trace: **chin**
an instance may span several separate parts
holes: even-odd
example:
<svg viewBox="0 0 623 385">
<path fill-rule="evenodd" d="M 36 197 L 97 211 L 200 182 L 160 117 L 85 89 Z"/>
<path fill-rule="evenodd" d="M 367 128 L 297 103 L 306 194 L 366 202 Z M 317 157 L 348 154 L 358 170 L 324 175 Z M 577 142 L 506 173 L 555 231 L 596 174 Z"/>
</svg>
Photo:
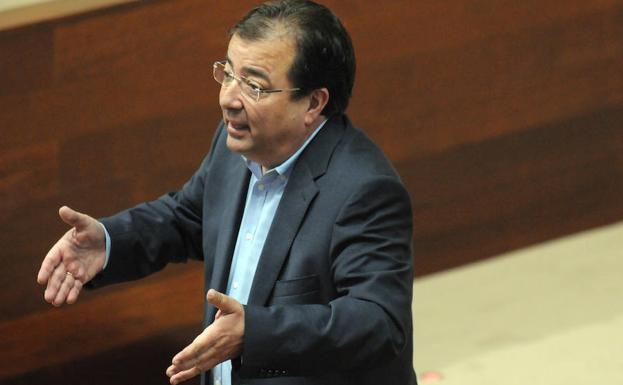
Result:
<svg viewBox="0 0 623 385">
<path fill-rule="evenodd" d="M 236 153 L 247 156 L 245 155 L 250 152 L 252 145 L 243 139 L 237 139 L 228 134 L 226 144 L 229 150 Z"/>
</svg>

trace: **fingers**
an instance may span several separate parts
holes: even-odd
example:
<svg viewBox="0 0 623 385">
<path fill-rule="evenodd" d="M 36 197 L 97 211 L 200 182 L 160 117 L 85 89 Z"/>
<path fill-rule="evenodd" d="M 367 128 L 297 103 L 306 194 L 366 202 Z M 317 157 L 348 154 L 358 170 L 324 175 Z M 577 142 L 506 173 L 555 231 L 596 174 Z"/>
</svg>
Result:
<svg viewBox="0 0 623 385">
<path fill-rule="evenodd" d="M 54 271 L 48 282 L 48 285 L 45 291 L 44 296 L 45 300 L 55 306 L 60 306 L 66 302 L 69 304 L 75 303 L 82 286 L 82 282 L 78 280 L 72 275 L 66 271 L 64 265 L 60 264 Z"/>
<path fill-rule="evenodd" d="M 61 263 L 63 259 L 62 254 L 66 254 L 66 259 L 71 260 L 71 254 L 64 253 L 62 250 L 66 250 L 67 246 L 66 241 L 68 239 L 69 235 L 75 233 L 70 230 L 49 250 L 43 261 L 37 276 L 37 282 L 42 285 L 47 284 L 49 290 L 51 286 L 53 292 L 60 287 L 58 280 L 55 280 L 52 284 L 49 282 L 53 274 Z M 84 214 L 78 213 L 71 209 L 65 206 L 64 206 L 59 209 L 59 214 L 65 222 L 73 226 L 82 226 L 82 220 L 79 216 Z M 74 263 L 69 268 L 77 273 L 82 274 L 82 269 Z M 47 294 L 45 299 L 48 300 Z"/>
<path fill-rule="evenodd" d="M 59 209 L 59 215 L 64 222 L 71 226 L 76 228 L 79 231 L 83 229 L 88 226 L 90 217 L 89 216 L 76 211 L 66 206 L 64 206 Z"/>
<path fill-rule="evenodd" d="M 67 297 L 67 304 L 74 304 L 77 300 L 79 294 L 82 287 L 82 282 L 79 280 L 75 279 L 74 282 L 73 286 L 69 292 L 68 296 Z"/>
<path fill-rule="evenodd" d="M 59 215 L 62 220 L 73 227 L 50 249 L 43 261 L 37 276 L 37 283 L 47 285 L 44 295 L 44 299 L 55 306 L 59 306 L 66 302 L 70 304 L 76 302 L 84 281 L 88 281 L 86 268 L 93 265 L 93 255 L 97 256 L 99 249 L 103 249 L 100 253 L 105 256 L 105 244 L 96 230 L 104 231 L 97 226 L 90 226 L 98 223 L 93 218 L 75 211 L 63 205 L 59 210 Z M 68 270 L 71 274 L 67 274 Z"/>
<path fill-rule="evenodd" d="M 165 371 L 173 385 L 195 376 L 201 372 L 210 369 L 224 361 L 240 354 L 244 335 L 244 307 L 236 300 L 212 289 L 207 292 L 208 302 L 219 308 L 217 319 L 209 326 L 189 345 L 174 357 L 171 366 Z"/>
<path fill-rule="evenodd" d="M 211 369 L 209 368 L 213 367 L 208 365 L 214 360 L 214 353 L 212 345 L 213 344 L 204 332 L 197 337 L 194 341 L 174 357 L 172 361 L 172 367 L 178 372 L 188 370 L 194 367 L 197 367 L 203 370 Z"/>
<path fill-rule="evenodd" d="M 64 265 L 59 264 L 54 270 L 49 279 L 47 283 L 47 287 L 44 293 L 44 299 L 48 302 L 54 304 L 55 299 L 65 278 L 66 272 Z"/>
<path fill-rule="evenodd" d="M 59 215 L 63 221 L 73 227 L 66 235 L 66 239 L 71 243 L 81 249 L 100 250 L 105 253 L 105 231 L 103 226 L 97 220 L 90 216 L 76 211 L 66 206 L 64 206 L 59 209 Z"/>
<path fill-rule="evenodd" d="M 210 289 L 206 296 L 208 303 L 218 308 L 222 314 L 229 314 L 237 312 L 242 311 L 242 305 L 237 301 L 233 298 L 228 296 L 213 289 Z"/>
<path fill-rule="evenodd" d="M 199 335 L 194 341 L 175 356 L 172 361 L 173 365 L 183 370 L 188 369 L 196 365 L 197 361 L 200 351 L 200 347 L 203 341 L 201 339 L 203 335 Z"/>
<path fill-rule="evenodd" d="M 55 269 L 59 264 L 61 260 L 60 251 L 59 253 L 58 244 L 55 244 L 50 250 L 46 256 L 43 261 L 40 269 L 37 276 L 37 282 L 42 285 L 48 283 L 48 281 Z"/>
<path fill-rule="evenodd" d="M 62 282 L 58 291 L 52 304 L 55 306 L 59 306 L 63 304 L 68 296 L 69 292 L 73 287 L 74 283 L 74 279 L 72 275 L 66 273 L 63 282 Z"/>
<path fill-rule="evenodd" d="M 183 371 L 181 371 L 177 373 L 170 376 L 170 384 L 175 385 L 188 380 L 200 374 L 201 374 L 201 369 L 197 368 L 198 367 L 193 367 L 193 368 Z"/>
<path fill-rule="evenodd" d="M 215 358 L 215 352 L 213 348 L 208 348 L 206 351 L 184 360 L 178 358 L 179 354 L 174 360 L 175 363 L 168 367 L 165 374 L 170 377 L 171 384 L 177 384 L 198 375 L 202 372 L 211 369 L 217 365 L 220 361 Z"/>
<path fill-rule="evenodd" d="M 192 344 L 188 346 L 174 357 L 172 365 L 167 369 L 166 373 L 170 378 L 170 384 L 177 384 L 200 374 L 202 370 L 202 367 L 200 361 L 197 341 L 198 337 Z M 204 370 L 210 369 L 206 367 Z"/>
<path fill-rule="evenodd" d="M 82 283 L 71 274 L 72 273 L 67 272 L 53 303 L 56 306 L 60 306 L 65 302 L 69 304 L 72 304 L 76 302 L 79 292 L 82 287 Z"/>
</svg>

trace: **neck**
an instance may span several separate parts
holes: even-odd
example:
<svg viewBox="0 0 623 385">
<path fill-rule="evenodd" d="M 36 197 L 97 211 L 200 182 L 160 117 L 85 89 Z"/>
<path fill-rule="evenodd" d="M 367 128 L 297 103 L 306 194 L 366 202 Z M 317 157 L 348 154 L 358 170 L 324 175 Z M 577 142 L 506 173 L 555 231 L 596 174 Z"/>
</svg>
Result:
<svg viewBox="0 0 623 385">
<path fill-rule="evenodd" d="M 310 136 L 326 119 L 323 115 L 319 115 L 315 121 L 307 127 L 307 132 L 303 139 L 293 148 L 291 152 L 281 159 L 268 163 L 269 164 L 260 163 L 261 167 L 262 174 L 264 174 L 268 171 L 276 167 L 277 167 L 288 159 L 301 148 L 301 147 Z"/>
</svg>

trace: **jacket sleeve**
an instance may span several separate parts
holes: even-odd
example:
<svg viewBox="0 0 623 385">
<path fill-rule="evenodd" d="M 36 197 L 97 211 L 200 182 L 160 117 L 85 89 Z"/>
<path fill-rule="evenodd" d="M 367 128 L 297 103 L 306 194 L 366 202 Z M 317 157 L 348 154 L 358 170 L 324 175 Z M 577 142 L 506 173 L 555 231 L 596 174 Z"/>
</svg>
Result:
<svg viewBox="0 0 623 385">
<path fill-rule="evenodd" d="M 332 277 L 339 296 L 326 304 L 275 305 L 266 307 L 245 306 L 245 334 L 241 359 L 237 362 L 241 377 L 263 376 L 268 367 L 281 375 L 292 376 L 321 374 L 328 371 L 341 371 L 374 365 L 398 356 L 408 344 L 407 340 L 411 338 L 411 310 L 413 270 L 411 252 L 412 220 L 409 196 L 400 182 L 395 177 L 379 177 L 357 189 L 342 208 L 333 227 L 331 245 Z"/>
<path fill-rule="evenodd" d="M 87 288 L 95 288 L 109 284 L 138 279 L 162 269 L 170 262 L 183 262 L 189 259 L 203 259 L 202 246 L 202 231 L 203 197 L 206 176 L 221 130 L 217 130 L 210 152 L 203 161 L 200 167 L 179 191 L 166 194 L 155 200 L 141 204 L 100 220 L 106 228 L 111 238 L 111 248 L 108 266 L 87 284 Z"/>
</svg>

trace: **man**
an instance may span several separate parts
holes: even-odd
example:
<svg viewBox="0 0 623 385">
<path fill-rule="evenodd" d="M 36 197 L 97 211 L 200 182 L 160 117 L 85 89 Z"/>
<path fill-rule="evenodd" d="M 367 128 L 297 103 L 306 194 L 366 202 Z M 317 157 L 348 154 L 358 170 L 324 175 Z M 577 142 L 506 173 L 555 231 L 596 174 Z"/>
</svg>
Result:
<svg viewBox="0 0 623 385">
<path fill-rule="evenodd" d="M 264 4 L 254 9 L 233 27 L 225 61 L 214 63 L 214 78 L 222 85 L 219 98 L 223 116 L 209 153 L 193 177 L 178 191 L 101 220 L 101 222 L 63 206 L 58 213 L 72 228 L 53 247 L 43 261 L 37 280 L 47 286 L 44 298 L 55 305 L 75 302 L 83 285 L 95 287 L 145 276 L 161 269 L 169 262 L 182 262 L 188 258 L 204 260 L 206 293 L 205 330 L 174 358 L 166 373 L 173 385 L 202 374 L 202 382 L 217 384 L 416 384 L 412 363 L 412 328 L 411 313 L 412 261 L 410 249 L 412 227 L 409 197 L 388 161 L 377 147 L 344 116 L 353 85 L 356 62 L 350 38 L 338 19 L 326 8 L 311 1 L 282 1 Z"/>
</svg>

